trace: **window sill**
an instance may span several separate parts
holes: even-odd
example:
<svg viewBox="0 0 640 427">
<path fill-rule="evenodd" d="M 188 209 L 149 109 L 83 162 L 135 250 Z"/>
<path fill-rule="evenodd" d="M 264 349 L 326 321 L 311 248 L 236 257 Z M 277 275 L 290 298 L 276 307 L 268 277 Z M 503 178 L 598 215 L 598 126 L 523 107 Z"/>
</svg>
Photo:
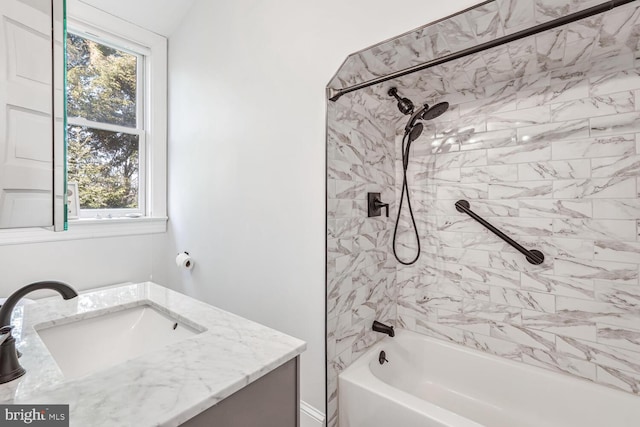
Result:
<svg viewBox="0 0 640 427">
<path fill-rule="evenodd" d="M 68 230 L 63 232 L 56 232 L 43 228 L 27 228 L 0 230 L 0 246 L 22 244 L 76 240 L 149 234 L 162 233 L 166 232 L 167 217 L 144 217 L 140 218 L 86 219 L 70 220 Z"/>
</svg>

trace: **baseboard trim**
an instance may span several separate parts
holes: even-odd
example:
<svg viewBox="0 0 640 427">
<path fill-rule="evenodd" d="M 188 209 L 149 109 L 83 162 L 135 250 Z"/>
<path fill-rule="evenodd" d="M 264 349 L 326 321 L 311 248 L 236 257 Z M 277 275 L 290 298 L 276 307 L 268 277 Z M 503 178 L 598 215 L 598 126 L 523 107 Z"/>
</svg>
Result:
<svg viewBox="0 0 640 427">
<path fill-rule="evenodd" d="M 320 411 L 307 403 L 301 400 L 300 403 L 300 407 L 301 417 L 303 418 L 302 425 L 305 426 L 305 421 L 307 425 L 312 425 L 315 427 L 325 427 L 325 414 Z"/>
</svg>

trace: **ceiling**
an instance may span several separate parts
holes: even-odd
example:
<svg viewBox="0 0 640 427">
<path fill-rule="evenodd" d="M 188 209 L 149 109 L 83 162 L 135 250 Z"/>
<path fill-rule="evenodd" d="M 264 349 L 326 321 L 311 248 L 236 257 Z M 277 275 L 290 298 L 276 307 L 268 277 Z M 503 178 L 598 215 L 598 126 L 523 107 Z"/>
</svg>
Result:
<svg viewBox="0 0 640 427">
<path fill-rule="evenodd" d="M 167 37 L 173 33 L 193 4 L 195 0 L 83 0 L 80 1 L 129 22 L 159 34 Z"/>
</svg>

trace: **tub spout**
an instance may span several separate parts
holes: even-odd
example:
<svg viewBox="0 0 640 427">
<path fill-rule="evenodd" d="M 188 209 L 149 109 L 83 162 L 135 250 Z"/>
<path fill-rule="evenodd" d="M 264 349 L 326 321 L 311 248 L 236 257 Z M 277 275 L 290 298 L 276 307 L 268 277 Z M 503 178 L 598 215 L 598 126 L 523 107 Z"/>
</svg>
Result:
<svg viewBox="0 0 640 427">
<path fill-rule="evenodd" d="M 393 326 L 389 326 L 384 324 L 377 321 L 374 321 L 372 327 L 373 331 L 384 333 L 390 336 L 394 338 L 395 334 Z"/>
</svg>

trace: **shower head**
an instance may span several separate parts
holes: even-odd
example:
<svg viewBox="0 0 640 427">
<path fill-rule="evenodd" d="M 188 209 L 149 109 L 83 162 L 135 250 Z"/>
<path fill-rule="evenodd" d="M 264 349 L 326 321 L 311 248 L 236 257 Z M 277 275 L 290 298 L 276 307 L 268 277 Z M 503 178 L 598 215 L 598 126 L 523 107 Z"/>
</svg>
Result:
<svg viewBox="0 0 640 427">
<path fill-rule="evenodd" d="M 406 98 L 402 98 L 398 95 L 397 88 L 394 87 L 388 90 L 388 96 L 392 96 L 398 101 L 397 106 L 400 111 L 401 112 L 406 115 L 412 114 L 414 110 L 414 105 L 410 99 Z"/>
<path fill-rule="evenodd" d="M 409 144 L 419 138 L 419 137 L 423 131 L 424 127 L 421 123 L 416 123 L 416 124 L 412 126 L 408 132 L 409 134 L 408 138 L 409 142 Z"/>
<path fill-rule="evenodd" d="M 425 111 L 421 115 L 421 120 L 432 120 L 438 117 L 447 111 L 449 107 L 449 102 L 442 102 L 435 105 L 430 108 L 425 104 Z"/>
</svg>

